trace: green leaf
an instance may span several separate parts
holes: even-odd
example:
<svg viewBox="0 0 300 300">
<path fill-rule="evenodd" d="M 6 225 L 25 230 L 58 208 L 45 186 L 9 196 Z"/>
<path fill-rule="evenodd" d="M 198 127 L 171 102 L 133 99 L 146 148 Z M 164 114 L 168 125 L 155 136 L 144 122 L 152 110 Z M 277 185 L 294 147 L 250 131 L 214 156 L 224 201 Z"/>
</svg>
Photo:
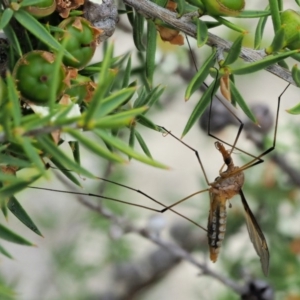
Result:
<svg viewBox="0 0 300 300">
<path fill-rule="evenodd" d="M 147 92 L 145 87 L 143 87 L 138 91 L 139 95 L 137 99 L 135 101 L 133 107 L 135 108 L 140 107 L 146 105 L 149 107 L 153 106 L 156 103 L 163 92 L 164 91 L 164 87 L 157 86 L 148 93 Z"/>
<path fill-rule="evenodd" d="M 101 109 L 97 115 L 97 117 L 101 117 L 107 115 L 120 106 L 129 98 L 131 98 L 136 90 L 136 88 L 126 88 L 118 91 L 112 94 L 108 97 L 103 100 L 101 105 Z"/>
<path fill-rule="evenodd" d="M 244 34 L 247 33 L 247 30 L 246 30 L 231 22 L 224 18 L 218 16 L 214 16 L 215 19 L 222 24 L 227 27 L 233 30 Z"/>
<path fill-rule="evenodd" d="M 42 176 L 39 174 L 28 178 L 22 179 L 15 177 L 15 181 L 10 181 L 10 183 L 0 188 L 0 199 L 2 200 L 6 198 L 6 197 L 10 197 L 26 188 L 27 186 L 31 184 L 39 178 Z"/>
<path fill-rule="evenodd" d="M 249 108 L 241 95 L 237 89 L 235 85 L 232 81 L 230 81 L 230 85 L 231 95 L 235 102 L 239 104 L 239 105 L 243 111 L 248 117 L 251 120 L 255 123 L 257 124 L 256 118 L 255 117 Z"/>
<path fill-rule="evenodd" d="M 140 124 L 146 127 L 154 130 L 157 131 L 158 127 L 149 119 L 143 115 L 142 114 L 138 116 L 136 121 Z"/>
<path fill-rule="evenodd" d="M 280 10 L 278 0 L 269 0 L 269 2 L 271 14 L 273 24 L 274 32 L 277 32 L 280 28 L 281 27 Z"/>
<path fill-rule="evenodd" d="M 121 151 L 131 157 L 137 160 L 155 167 L 166 169 L 168 168 L 165 165 L 154 160 L 150 157 L 145 156 L 138 153 L 133 149 L 125 143 L 119 139 L 112 136 L 106 133 L 105 131 L 96 129 L 95 132 L 102 140 L 111 145 L 115 148 Z"/>
<path fill-rule="evenodd" d="M 104 58 L 102 62 L 101 72 L 99 73 L 99 77 L 97 87 L 89 104 L 89 108 L 86 114 L 85 115 L 85 123 L 89 128 L 88 123 L 90 122 L 97 112 L 99 112 L 102 102 L 104 96 L 107 90 L 109 83 L 112 78 L 107 76 L 110 64 L 113 51 L 113 44 L 110 44 L 105 54 Z"/>
<path fill-rule="evenodd" d="M 206 25 L 206 23 L 199 19 L 196 19 L 197 33 L 197 45 L 199 48 L 206 44 L 206 43 L 208 39 L 208 29 Z"/>
<path fill-rule="evenodd" d="M 39 154 L 39 150 L 34 147 L 31 143 L 31 139 L 29 137 L 23 136 L 24 137 L 19 137 L 19 143 L 22 147 L 28 158 L 32 163 L 39 171 L 42 175 L 45 175 L 46 169 L 44 164 Z"/>
<path fill-rule="evenodd" d="M 162 87 L 159 85 L 157 86 L 150 92 L 150 96 L 148 100 L 145 104 L 146 105 L 150 108 L 151 107 L 155 104 L 156 104 L 163 92 L 164 92 L 165 88 L 166 87 Z"/>
<path fill-rule="evenodd" d="M 272 13 L 267 9 L 263 11 L 253 10 L 245 10 L 239 13 L 240 14 L 234 17 L 236 18 L 257 18 L 269 16 Z"/>
<path fill-rule="evenodd" d="M 255 50 L 260 49 L 261 45 L 261 41 L 262 41 L 263 34 L 268 17 L 266 15 L 265 17 L 261 17 L 257 25 L 255 33 L 254 44 L 254 48 Z M 269 6 L 268 4 L 265 10 L 269 10 Z"/>
<path fill-rule="evenodd" d="M 20 10 L 14 12 L 14 16 L 17 21 L 25 28 L 29 31 L 41 41 L 47 45 L 49 47 L 59 52 L 59 51 L 63 51 L 63 52 L 68 58 L 72 60 L 77 61 L 69 52 L 65 50 L 61 44 L 52 36 L 50 34 L 40 22 L 38 21 L 26 11 L 22 9 L 18 9 Z"/>
<path fill-rule="evenodd" d="M 283 26 L 275 33 L 275 35 L 272 42 L 270 46 L 265 49 L 266 53 L 269 54 L 280 51 L 282 49 L 283 49 L 285 42 L 285 30 Z"/>
<path fill-rule="evenodd" d="M 231 47 L 225 60 L 223 65 L 227 66 L 235 62 L 238 58 L 240 54 L 242 48 L 242 44 L 244 36 L 244 34 L 241 34 L 234 42 Z"/>
<path fill-rule="evenodd" d="M 142 41 L 144 29 L 144 17 L 138 13 L 135 13 L 134 23 L 133 28 L 133 37 L 134 43 L 136 47 L 139 51 L 144 51 L 145 49 L 145 47 Z"/>
<path fill-rule="evenodd" d="M 7 208 L 5 204 L 2 204 L 1 209 L 4 216 L 7 221 L 8 218 L 8 212 Z"/>
<path fill-rule="evenodd" d="M 63 55 L 66 51 L 66 49 L 65 49 L 68 39 L 64 39 L 62 43 L 61 42 L 62 49 L 58 52 L 55 55 L 55 60 L 53 66 L 52 74 L 54 79 L 51 82 L 51 84 L 49 88 L 49 92 L 48 105 L 50 109 L 50 113 L 51 111 L 52 113 L 57 100 L 57 92 L 61 83 L 59 79 L 61 74 L 61 70 L 62 66 L 64 69 L 63 60 Z"/>
<path fill-rule="evenodd" d="M 63 163 L 62 165 L 62 161 L 59 161 L 53 157 L 50 157 L 49 159 L 64 175 L 76 185 L 81 187 L 81 183 L 80 182 L 74 175 L 70 170 L 69 171 Z M 79 162 L 75 160 L 79 165 L 80 165 L 80 162 Z"/>
<path fill-rule="evenodd" d="M 101 61 L 87 66 L 81 70 L 79 70 L 79 73 L 82 75 L 90 77 L 90 76 L 99 75 L 102 69 L 103 62 Z M 119 64 L 122 63 L 123 59 L 126 59 L 128 55 L 129 54 L 124 54 L 126 55 L 117 56 L 113 58 L 111 58 L 110 63 L 110 68 L 119 67 Z"/>
<path fill-rule="evenodd" d="M 37 4 L 41 3 L 41 0 L 22 0 L 20 3 L 20 7 L 33 6 Z"/>
<path fill-rule="evenodd" d="M 200 87 L 203 83 L 205 79 L 208 75 L 209 73 L 209 69 L 213 66 L 215 62 L 215 58 L 216 50 L 214 49 L 211 54 L 205 61 L 199 70 L 195 75 L 188 85 L 188 86 L 185 93 L 185 100 L 187 101 L 197 89 L 201 88 Z"/>
<path fill-rule="evenodd" d="M 15 85 L 11 75 L 9 72 L 6 77 L 7 82 L 7 86 L 8 98 L 10 102 L 11 102 L 9 106 L 11 114 L 12 120 L 13 118 L 14 127 L 18 127 L 20 125 L 21 121 L 21 117 L 22 117 L 20 109 L 18 93 Z"/>
<path fill-rule="evenodd" d="M 21 205 L 13 195 L 9 200 L 7 204 L 8 209 L 26 226 L 38 235 L 43 236 L 35 224 L 31 219 L 27 213 L 23 208 Z"/>
<path fill-rule="evenodd" d="M 0 30 L 2 30 L 10 21 L 13 15 L 13 10 L 10 8 L 6 8 L 2 14 L 1 16 L 0 23 Z"/>
<path fill-rule="evenodd" d="M 123 79 L 122 88 L 124 88 L 128 87 L 130 79 L 131 71 L 131 56 L 129 56 L 125 70 L 123 75 Z"/>
<path fill-rule="evenodd" d="M 64 152 L 60 150 L 48 136 L 37 136 L 36 138 L 40 146 L 46 153 L 51 155 L 52 156 L 59 162 L 63 165 L 64 165 L 69 169 L 73 171 L 88 177 L 90 178 L 94 178 L 94 175 L 84 168 L 82 167 L 74 161 L 69 158 Z"/>
<path fill-rule="evenodd" d="M 287 69 L 285 70 L 289 70 L 289 65 L 284 61 L 286 60 L 282 60 L 278 62 L 278 65 L 281 66 L 281 67 Z"/>
<path fill-rule="evenodd" d="M 26 160 L 16 157 L 9 155 L 4 154 L 0 154 L 0 161 L 6 165 L 11 165 L 16 166 L 22 168 L 24 168 L 32 166 L 30 161 Z"/>
<path fill-rule="evenodd" d="M 9 229 L 1 224 L 0 225 L 0 238 L 1 238 L 10 242 L 23 245 L 31 246 L 35 246 L 35 245 L 22 237 Z"/>
<path fill-rule="evenodd" d="M 155 0 L 154 2 L 158 5 L 162 7 L 165 7 L 168 1 L 169 0 Z"/>
<path fill-rule="evenodd" d="M 125 4 L 125 8 L 127 13 L 127 15 L 129 22 L 134 29 L 134 15 L 133 8 L 130 6 Z"/>
<path fill-rule="evenodd" d="M 146 95 L 147 91 L 146 88 L 147 87 L 143 86 L 137 91 L 138 95 L 137 99 L 134 101 L 133 106 L 135 108 L 137 108 L 143 106 L 143 103 L 147 102 L 146 97 L 148 96 Z"/>
<path fill-rule="evenodd" d="M 157 32 L 156 27 L 153 21 L 152 20 L 148 20 L 147 25 L 147 38 L 146 59 L 146 76 L 149 82 L 150 86 L 152 86 L 153 82 L 153 77 L 156 64 L 155 63 L 156 46 L 157 42 Z"/>
<path fill-rule="evenodd" d="M 231 74 L 242 75 L 247 74 L 261 70 L 266 68 L 273 64 L 274 64 L 294 54 L 299 52 L 299 50 L 291 50 L 293 51 L 288 51 L 278 54 L 270 55 L 259 61 L 247 64 L 248 65 L 235 69 L 231 69 Z"/>
<path fill-rule="evenodd" d="M 128 125 L 132 122 L 137 115 L 139 115 L 148 109 L 148 107 L 143 107 L 135 109 L 134 109 L 108 116 L 104 117 L 99 120 L 94 122 L 93 127 L 94 128 L 103 128 L 101 129 L 108 128 L 117 128 Z"/>
<path fill-rule="evenodd" d="M 299 86 L 300 88 L 300 69 L 299 71 L 298 66 L 299 65 L 295 64 L 292 69 L 292 77 L 295 82 L 298 88 Z"/>
<path fill-rule="evenodd" d="M 141 147 L 144 152 L 148 157 L 152 158 L 152 156 L 149 149 L 148 148 L 144 140 L 138 131 L 135 131 L 135 135 Z"/>
<path fill-rule="evenodd" d="M 300 103 L 298 103 L 298 104 L 291 108 L 287 110 L 286 111 L 291 114 L 296 115 L 300 114 Z"/>
<path fill-rule="evenodd" d="M 119 163 L 124 163 L 125 159 L 115 153 L 108 151 L 106 147 L 103 147 L 94 141 L 92 139 L 88 138 L 77 130 L 72 129 L 68 129 L 67 132 L 77 139 L 82 145 L 92 152 L 111 161 Z M 92 131 L 97 134 L 97 132 L 96 128 Z"/>
<path fill-rule="evenodd" d="M 200 0 L 186 0 L 187 2 L 198 8 L 202 11 L 206 10 L 205 9 L 203 2 Z"/>
<path fill-rule="evenodd" d="M 182 136 L 186 135 L 191 128 L 197 121 L 203 113 L 210 102 L 212 98 L 216 92 L 220 84 L 220 78 L 216 78 L 206 90 L 203 94 L 201 98 L 194 109 L 183 131 Z"/>
<path fill-rule="evenodd" d="M 1 245 L 0 246 L 0 253 L 1 253 L 7 257 L 11 259 L 14 259 L 12 255 Z M 2 294 L 1 289 L 1 285 L 0 288 L 0 295 Z"/>
<path fill-rule="evenodd" d="M 73 155 L 74 160 L 79 164 L 80 164 L 80 147 L 78 142 L 76 141 L 72 141 L 68 142 L 71 148 Z"/>
<path fill-rule="evenodd" d="M 185 0 L 175 0 L 173 1 L 177 3 L 177 5 L 176 9 L 178 13 L 177 16 L 179 18 L 184 14 L 185 10 Z"/>
<path fill-rule="evenodd" d="M 129 146 L 133 149 L 134 149 L 135 139 L 135 126 L 131 126 L 130 129 L 129 142 Z M 128 156 L 128 157 L 130 161 L 132 157 L 130 156 Z"/>
<path fill-rule="evenodd" d="M 13 28 L 8 24 L 3 30 L 10 43 L 15 50 L 19 57 L 22 57 L 22 52 L 20 44 L 16 34 Z"/>
</svg>

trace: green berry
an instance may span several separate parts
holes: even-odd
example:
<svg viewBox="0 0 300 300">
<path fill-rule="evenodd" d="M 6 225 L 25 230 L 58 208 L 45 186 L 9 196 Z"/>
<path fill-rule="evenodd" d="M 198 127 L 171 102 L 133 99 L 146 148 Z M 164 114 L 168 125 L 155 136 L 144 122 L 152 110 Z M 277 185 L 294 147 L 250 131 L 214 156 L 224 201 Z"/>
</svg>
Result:
<svg viewBox="0 0 300 300">
<path fill-rule="evenodd" d="M 56 56 L 50 52 L 42 51 L 33 51 L 26 54 L 18 60 L 13 71 L 13 76 L 15 80 L 22 99 L 28 102 L 32 102 L 36 104 L 44 105 L 48 102 L 50 91 L 54 80 L 57 80 L 59 83 L 56 90 L 56 98 L 59 98 L 66 86 L 64 82 L 66 72 L 65 71 L 65 67 L 61 65 L 58 76 L 54 79 L 54 63 Z"/>
<path fill-rule="evenodd" d="M 66 90 L 65 93 L 69 95 L 73 101 L 79 104 L 83 102 L 81 101 L 89 102 L 93 94 L 96 87 L 96 84 L 88 77 L 83 76 L 78 74 L 76 78 L 71 80 L 71 87 Z"/>
<path fill-rule="evenodd" d="M 79 17 L 69 17 L 59 24 L 59 27 L 64 30 L 64 33 L 58 32 L 55 34 L 55 38 L 61 43 L 63 44 L 67 51 L 71 53 L 78 61 L 74 61 L 66 57 L 64 57 L 63 61 L 65 65 L 80 69 L 84 67 L 92 58 L 94 54 L 96 47 L 97 43 L 97 39 L 101 31 L 93 27 L 90 22 L 83 18 Z"/>
<path fill-rule="evenodd" d="M 285 46 L 292 50 L 300 48 L 300 14 L 297 12 L 293 10 L 289 9 L 290 10 L 285 10 L 281 15 L 281 22 L 284 27 L 285 35 Z"/>
</svg>

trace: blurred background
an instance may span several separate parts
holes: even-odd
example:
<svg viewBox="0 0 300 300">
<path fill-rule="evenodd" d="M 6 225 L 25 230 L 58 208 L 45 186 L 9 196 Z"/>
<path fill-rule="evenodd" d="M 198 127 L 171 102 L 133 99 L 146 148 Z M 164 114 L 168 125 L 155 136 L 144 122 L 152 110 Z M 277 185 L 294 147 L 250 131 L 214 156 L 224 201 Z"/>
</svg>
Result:
<svg viewBox="0 0 300 300">
<path fill-rule="evenodd" d="M 159 299 L 241 299 L 229 286 L 222 283 L 217 278 L 201 274 L 201 270 L 194 265 L 177 257 L 136 233 L 124 234 L 122 226 L 108 220 L 79 203 L 76 196 L 29 189 L 17 196 L 45 237 L 40 238 L 29 231 L 12 216 L 9 220 L 9 227 L 35 243 L 37 247 L 23 247 L 8 243 L 3 244 L 14 255 L 14 260 L 1 258 L 0 279 L 15 289 L 19 300 L 99 299 L 103 300 L 124 299 L 146 300 Z M 264 297 L 252 299 L 300 299 L 300 274 L 299 255 L 300 251 L 299 200 L 300 161 L 299 150 L 300 144 L 299 117 L 287 114 L 285 110 L 299 103 L 299 90 L 291 85 L 283 96 L 280 111 L 276 150 L 266 157 L 265 162 L 246 171 L 245 176 L 244 194 L 267 239 L 271 256 L 269 278 L 264 278 L 259 259 L 250 241 L 245 224 L 243 208 L 237 195 L 230 202 L 232 207 L 228 209 L 227 231 L 218 261 L 214 264 L 209 261 L 206 232 L 169 211 L 164 214 L 158 214 L 136 207 L 104 200 L 103 205 L 138 227 L 153 231 L 166 242 L 178 244 L 198 261 L 230 281 L 258 292 L 273 289 L 275 296 L 270 292 Z M 126 166 L 110 165 L 104 160 L 82 150 L 82 164 L 97 175 L 138 189 L 165 204 L 170 204 L 192 193 L 207 188 L 202 171 L 193 152 L 169 135 L 165 136 L 143 127 L 139 129 L 147 143 L 153 157 L 169 166 L 169 170 L 156 169 L 133 160 Z M 187 44 L 180 47 L 159 41 L 155 85 L 160 83 L 167 87 L 157 106 L 151 112 L 152 120 L 180 137 L 188 118 L 201 95 L 201 90 L 186 103 L 183 99 L 188 80 L 196 73 Z M 237 146 L 254 155 L 262 153 L 258 146 L 271 147 L 273 140 L 274 124 L 270 126 L 276 112 L 278 98 L 288 83 L 263 70 L 259 74 L 236 77 L 236 84 L 248 104 L 256 105 L 262 129 L 262 135 L 250 126 L 242 133 Z M 184 142 L 198 150 L 210 183 L 216 178 L 222 165 L 222 158 L 214 146 L 214 139 L 208 136 L 205 127 L 208 119 L 206 115 L 184 138 Z M 103 193 L 119 199 L 161 209 L 148 199 L 135 192 L 99 181 L 81 178 L 84 192 Z M 203 193 L 177 206 L 177 211 L 198 223 L 206 227 L 209 208 L 209 194 Z M 132 42 L 131 30 L 126 17 L 122 16 L 112 39 L 115 44 L 115 54 L 122 55 L 130 51 L 137 70 L 142 66 Z M 226 109 L 218 105 L 212 110 L 212 129 L 216 129 L 214 134 L 224 141 L 233 143 L 237 133 L 238 125 L 229 118 Z M 63 190 L 70 189 L 49 170 L 50 179 L 37 182 L 36 186 Z M 256 20 L 239 20 L 239 25 L 249 30 L 244 47 L 252 47 Z M 197 48 L 194 41 L 190 39 L 197 66 L 201 65 L 210 52 L 210 47 Z M 250 157 L 235 150 L 233 156 L 235 164 L 240 166 L 249 161 Z M 237 37 L 231 30 L 211 30 L 225 39 L 233 40 Z M 245 9 L 264 9 L 267 4 L 260 1 L 251 1 Z M 98 62 L 102 57 L 102 45 L 93 60 Z M 294 1 L 284 1 L 285 8 L 295 8 Z M 240 110 L 237 114 L 246 125 L 248 121 Z M 264 46 L 268 46 L 271 41 L 271 35 L 265 37 Z M 100 199 L 90 198 L 91 203 L 99 203 Z M 271 21 L 266 26 L 272 31 Z M 125 131 L 124 140 L 129 138 Z"/>
</svg>

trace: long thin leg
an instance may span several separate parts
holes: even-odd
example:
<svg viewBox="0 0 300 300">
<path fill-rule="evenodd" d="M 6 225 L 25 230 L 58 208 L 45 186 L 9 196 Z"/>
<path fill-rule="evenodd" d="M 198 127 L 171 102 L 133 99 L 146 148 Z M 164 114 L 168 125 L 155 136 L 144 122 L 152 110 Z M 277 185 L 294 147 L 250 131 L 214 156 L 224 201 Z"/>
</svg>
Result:
<svg viewBox="0 0 300 300">
<path fill-rule="evenodd" d="M 146 206 L 129 202 L 101 195 L 96 194 L 79 192 L 69 191 L 54 189 L 45 188 L 30 186 L 28 186 L 28 188 L 48 191 L 60 193 L 64 193 L 71 194 L 87 196 L 91 197 L 95 197 L 107 200 L 109 200 L 134 206 L 139 207 L 156 212 L 162 213 L 164 211 Z M 120 186 L 125 188 L 136 192 L 142 195 L 156 203 L 164 207 L 168 207 L 167 206 L 153 198 L 147 194 L 140 190 L 112 181 L 103 178 L 97 177 L 97 179 L 105 181 L 115 185 Z M 204 230 L 204 232 L 208 230 L 196 222 L 187 217 L 172 209 L 170 209 L 172 212 L 176 214 Z M 195 193 L 196 194 L 207 191 L 205 190 Z M 193 193 L 189 198 L 195 195 Z"/>
<path fill-rule="evenodd" d="M 233 150 L 236 149 L 245 154 L 246 154 L 255 159 L 257 159 L 257 157 L 244 150 L 237 147 L 236 146 L 237 143 L 244 126 L 243 122 L 240 119 L 228 106 L 223 103 L 220 98 L 216 95 L 215 96 L 219 101 L 227 110 L 239 123 L 239 128 L 233 144 L 230 144 L 226 142 L 214 135 L 210 132 L 211 120 L 212 106 L 214 93 L 213 92 L 211 99 L 209 111 L 208 125 L 208 129 L 207 134 L 217 140 L 231 147 L 230 154 L 232 154 Z M 219 172 L 220 173 L 221 173 L 223 168 L 225 164 L 224 163 Z M 261 164 L 263 161 L 262 159 L 258 158 Z M 206 83 L 203 84 L 207 87 Z"/>
<path fill-rule="evenodd" d="M 232 176 L 237 173 L 238 173 L 247 169 L 263 162 L 264 161 L 260 158 L 262 157 L 275 149 L 277 132 L 278 124 L 278 120 L 280 105 L 280 101 L 282 96 L 289 86 L 289 84 L 280 95 L 278 98 L 278 103 L 276 117 L 274 133 L 273 146 L 268 149 L 258 156 L 253 156 L 252 154 L 253 159 L 248 163 L 236 170 L 231 173 Z M 208 185 L 210 185 L 207 178 L 203 165 L 197 150 L 188 145 L 184 142 L 172 134 L 172 133 L 161 126 L 157 126 L 169 134 L 178 141 L 187 147 L 194 152 L 196 156 L 205 177 L 205 179 Z M 230 156 L 233 150 L 234 149 L 239 149 L 235 147 L 239 137 L 244 125 L 238 117 L 236 117 L 239 122 L 240 122 L 240 126 L 233 145 L 229 154 Z M 169 206 L 164 208 L 162 211 L 163 212 L 188 199 L 195 194 L 192 194 L 192 195 L 180 200 Z M 211 106 L 210 108 L 210 114 L 209 119 L 210 121 L 211 111 Z M 221 139 L 215 138 L 219 141 Z M 208 127 L 210 128 L 210 122 Z M 223 167 L 223 165 L 220 171 L 220 173 Z M 210 136 L 214 137 L 213 135 Z"/>
<path fill-rule="evenodd" d="M 266 150 L 255 158 L 249 162 L 244 165 L 245 166 L 240 167 L 241 171 L 243 171 L 250 168 L 263 162 L 263 160 L 261 160 L 261 158 L 275 149 L 277 136 L 278 122 L 279 112 L 281 99 L 283 95 L 286 91 L 290 85 L 289 83 L 280 95 L 279 94 L 278 100 L 276 118 L 274 131 L 273 144 L 270 148 Z"/>
<path fill-rule="evenodd" d="M 241 152 L 251 157 L 256 158 L 256 156 L 249 153 L 244 150 L 237 147 L 236 148 L 236 144 L 242 131 L 244 125 L 243 123 L 231 109 L 226 105 L 223 102 L 214 92 L 214 88 L 213 91 L 211 99 L 209 112 L 208 125 L 208 130 L 207 134 L 217 140 L 231 147 L 231 151 L 230 154 L 232 153 L 233 149 L 236 149 Z M 211 135 L 210 128 L 210 124 L 212 108 L 213 97 L 216 97 L 218 100 L 229 112 L 240 124 L 237 135 L 235 139 L 234 144 L 232 145 L 212 134 Z M 190 49 L 191 57 L 195 68 L 197 72 L 198 70 L 197 64 L 190 45 L 189 40 L 186 35 L 186 40 Z M 209 87 L 208 86 L 204 81 L 203 84 L 207 89 Z M 259 159 L 262 163 L 264 161 L 260 159 Z M 222 170 L 224 165 L 223 165 L 220 171 Z M 192 149 L 195 151 L 197 150 Z"/>
<path fill-rule="evenodd" d="M 196 156 L 201 168 L 205 178 L 207 184 L 209 185 L 209 182 L 203 165 L 199 155 L 198 151 L 187 144 L 177 137 L 170 132 L 172 131 L 167 130 L 165 127 L 157 125 L 160 129 L 168 134 L 188 148 L 194 152 Z"/>
</svg>

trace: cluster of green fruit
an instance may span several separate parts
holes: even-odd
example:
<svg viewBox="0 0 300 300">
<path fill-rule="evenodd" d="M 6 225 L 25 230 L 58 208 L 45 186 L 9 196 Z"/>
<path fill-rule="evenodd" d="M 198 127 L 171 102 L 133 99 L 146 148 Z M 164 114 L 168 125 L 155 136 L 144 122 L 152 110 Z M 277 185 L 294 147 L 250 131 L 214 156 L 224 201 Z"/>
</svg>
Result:
<svg viewBox="0 0 300 300">
<path fill-rule="evenodd" d="M 49 98 L 49 92 L 53 86 L 53 81 L 59 82 L 56 84 L 55 97 L 58 100 L 67 96 L 74 102 L 79 103 L 89 100 L 95 88 L 95 83 L 88 77 L 79 74 L 79 71 L 85 67 L 91 60 L 95 52 L 97 46 L 102 39 L 104 30 L 93 24 L 84 17 L 88 6 L 84 5 L 83 0 L 66 2 L 58 0 L 50 3 L 49 0 L 40 1 L 37 6 L 30 6 L 26 7 L 27 11 L 37 18 L 44 18 L 49 15 L 54 16 L 55 20 L 65 18 L 50 32 L 53 36 L 63 47 L 68 55 L 64 55 L 59 66 L 59 70 L 57 73 L 55 62 L 60 54 L 55 51 L 34 50 L 25 54 L 17 61 L 13 70 L 13 74 L 21 99 L 29 104 L 47 105 Z M 66 3 L 70 3 L 69 7 L 66 7 Z"/>
</svg>

